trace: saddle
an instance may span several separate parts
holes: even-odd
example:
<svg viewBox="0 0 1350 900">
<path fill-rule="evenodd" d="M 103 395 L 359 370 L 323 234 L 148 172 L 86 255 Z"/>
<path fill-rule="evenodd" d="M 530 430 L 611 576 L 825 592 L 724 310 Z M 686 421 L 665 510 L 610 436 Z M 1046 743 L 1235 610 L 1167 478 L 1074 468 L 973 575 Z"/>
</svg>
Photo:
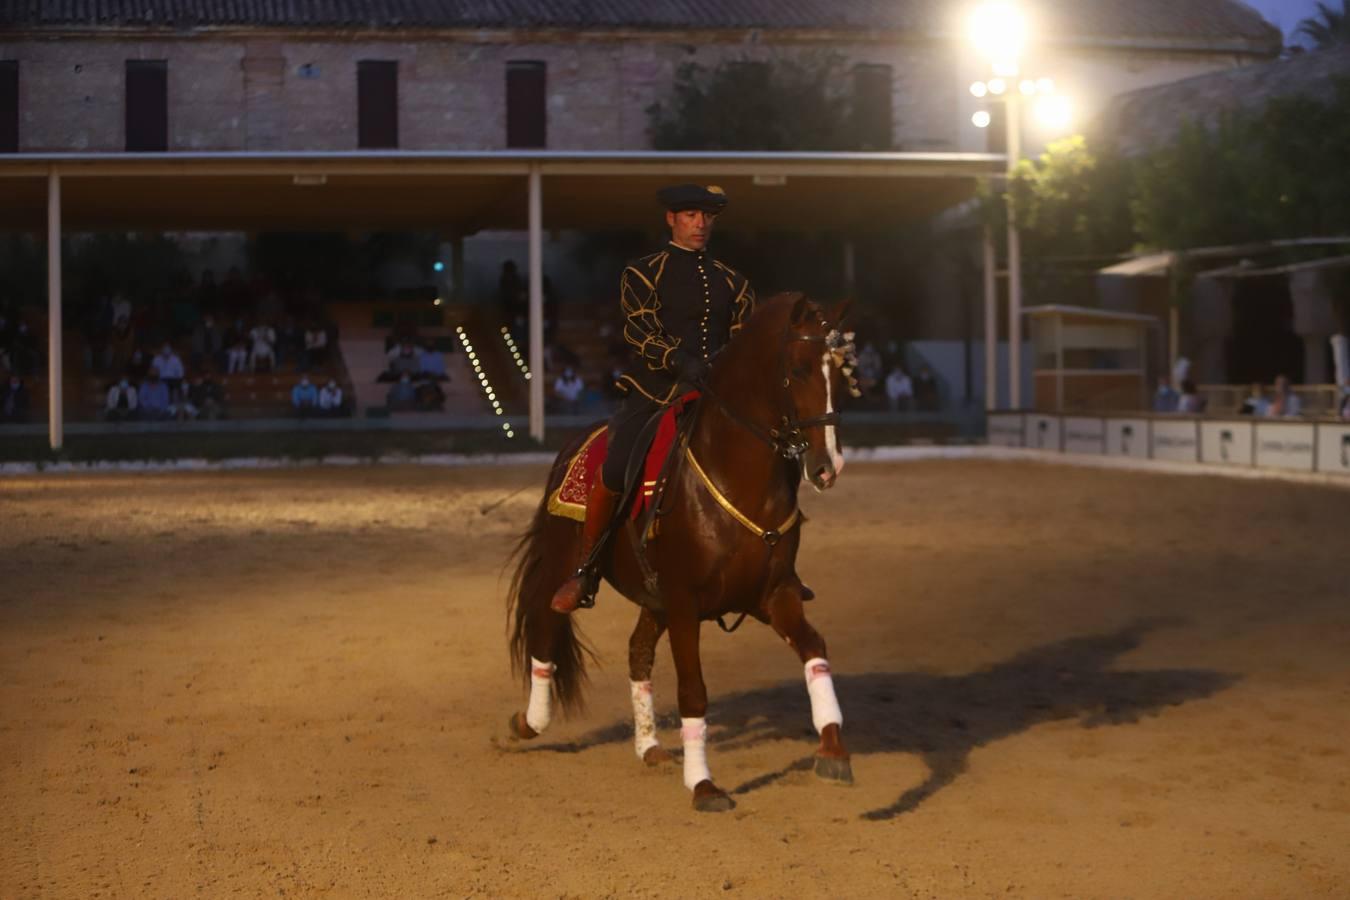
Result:
<svg viewBox="0 0 1350 900">
<path fill-rule="evenodd" d="M 625 468 L 625 484 L 612 522 L 584 566 L 592 566 L 606 547 L 614 529 L 620 522 L 632 530 L 633 543 L 648 596 L 646 605 L 661 610 L 657 573 L 646 560 L 645 547 L 658 532 L 662 496 L 684 456 L 699 391 L 690 391 L 659 411 L 644 425 Z M 547 507 L 550 514 L 585 521 L 586 502 L 595 479 L 599 478 L 609 448 L 607 426 L 595 427 L 568 462 L 562 479 L 549 497 Z"/>
</svg>

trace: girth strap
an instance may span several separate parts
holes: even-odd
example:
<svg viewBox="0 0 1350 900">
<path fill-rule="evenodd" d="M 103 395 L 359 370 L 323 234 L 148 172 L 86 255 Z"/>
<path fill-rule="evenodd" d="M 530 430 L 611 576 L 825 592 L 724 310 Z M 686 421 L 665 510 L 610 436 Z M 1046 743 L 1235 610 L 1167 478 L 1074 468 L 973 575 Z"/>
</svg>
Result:
<svg viewBox="0 0 1350 900">
<path fill-rule="evenodd" d="M 800 510 L 796 506 L 791 513 L 776 529 L 764 529 L 738 510 L 731 502 L 716 486 L 695 458 L 691 447 L 685 447 L 685 456 L 691 466 L 713 498 L 730 516 L 772 547 L 779 541 L 784 534 L 798 523 L 800 518 Z"/>
</svg>

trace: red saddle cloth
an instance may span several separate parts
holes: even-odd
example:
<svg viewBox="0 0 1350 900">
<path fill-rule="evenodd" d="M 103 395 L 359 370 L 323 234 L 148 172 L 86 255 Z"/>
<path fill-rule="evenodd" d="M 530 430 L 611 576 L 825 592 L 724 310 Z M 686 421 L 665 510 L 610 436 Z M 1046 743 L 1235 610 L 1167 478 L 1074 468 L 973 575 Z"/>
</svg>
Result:
<svg viewBox="0 0 1350 900">
<path fill-rule="evenodd" d="M 587 498 L 595 481 L 599 476 L 608 448 L 607 426 L 600 426 L 591 433 L 570 460 L 564 477 L 549 499 L 549 513 L 584 521 Z M 636 520 L 651 502 L 661 469 L 678 433 L 677 424 L 678 417 L 686 407 L 699 397 L 699 391 L 691 391 L 672 402 L 664 411 L 651 446 L 644 461 L 643 480 L 638 496 L 631 509 L 631 517 Z"/>
</svg>

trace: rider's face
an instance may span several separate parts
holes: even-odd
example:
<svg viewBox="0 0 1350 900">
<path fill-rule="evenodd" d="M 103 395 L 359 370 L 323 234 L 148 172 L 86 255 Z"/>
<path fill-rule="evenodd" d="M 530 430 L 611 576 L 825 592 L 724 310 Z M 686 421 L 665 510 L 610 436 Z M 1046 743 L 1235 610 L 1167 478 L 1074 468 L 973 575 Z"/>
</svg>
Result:
<svg viewBox="0 0 1350 900">
<path fill-rule="evenodd" d="M 701 210 L 682 210 L 678 212 L 667 212 L 666 220 L 672 231 L 672 240 L 677 244 L 688 249 L 703 250 L 710 238 L 716 216 Z"/>
</svg>

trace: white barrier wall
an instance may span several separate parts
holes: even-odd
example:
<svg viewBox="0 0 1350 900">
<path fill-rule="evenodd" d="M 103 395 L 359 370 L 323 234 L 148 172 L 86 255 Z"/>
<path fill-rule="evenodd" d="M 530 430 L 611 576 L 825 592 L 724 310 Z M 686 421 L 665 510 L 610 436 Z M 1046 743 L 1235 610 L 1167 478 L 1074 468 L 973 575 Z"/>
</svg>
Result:
<svg viewBox="0 0 1350 900">
<path fill-rule="evenodd" d="M 1104 418 L 1066 417 L 1062 423 L 1064 452 L 1095 454 L 1105 454 L 1106 427 Z"/>
<path fill-rule="evenodd" d="M 1250 466 L 1254 464 L 1254 440 L 1255 430 L 1251 422 L 1211 421 L 1202 421 L 1200 425 L 1201 431 L 1201 461 L 1212 464 Z"/>
<path fill-rule="evenodd" d="M 987 417 L 987 440 L 990 445 L 1000 446 L 1022 447 L 1024 443 L 1024 416 L 1019 413 L 990 413 Z"/>
<path fill-rule="evenodd" d="M 1181 462 L 1199 462 L 1199 429 L 1197 420 L 1168 420 L 1156 419 L 1151 421 L 1151 458 Z"/>
<path fill-rule="evenodd" d="M 1327 421 L 1296 421 L 1243 418 L 1231 420 L 1174 416 L 1122 417 L 1059 416 L 1052 413 L 990 413 L 988 417 L 989 443 L 1000 446 L 1014 446 L 1079 454 L 1118 456 L 1241 467 L 1339 475 L 1350 479 L 1350 423 Z"/>
<path fill-rule="evenodd" d="M 1026 415 L 1025 446 L 1034 449 L 1061 450 L 1060 417 L 1054 415 L 1032 414 Z"/>
<path fill-rule="evenodd" d="M 1148 458 L 1150 451 L 1149 419 L 1124 419 L 1112 418 L 1106 420 L 1106 455 L 1140 458 Z"/>
<path fill-rule="evenodd" d="M 1314 471 L 1315 431 L 1313 424 L 1285 424 L 1261 423 L 1256 429 L 1256 466 L 1308 472 Z"/>
<path fill-rule="evenodd" d="M 1343 425 L 1331 424 L 1318 424 L 1317 429 L 1317 443 L 1316 448 L 1317 472 L 1350 476 L 1350 424 Z"/>
</svg>

